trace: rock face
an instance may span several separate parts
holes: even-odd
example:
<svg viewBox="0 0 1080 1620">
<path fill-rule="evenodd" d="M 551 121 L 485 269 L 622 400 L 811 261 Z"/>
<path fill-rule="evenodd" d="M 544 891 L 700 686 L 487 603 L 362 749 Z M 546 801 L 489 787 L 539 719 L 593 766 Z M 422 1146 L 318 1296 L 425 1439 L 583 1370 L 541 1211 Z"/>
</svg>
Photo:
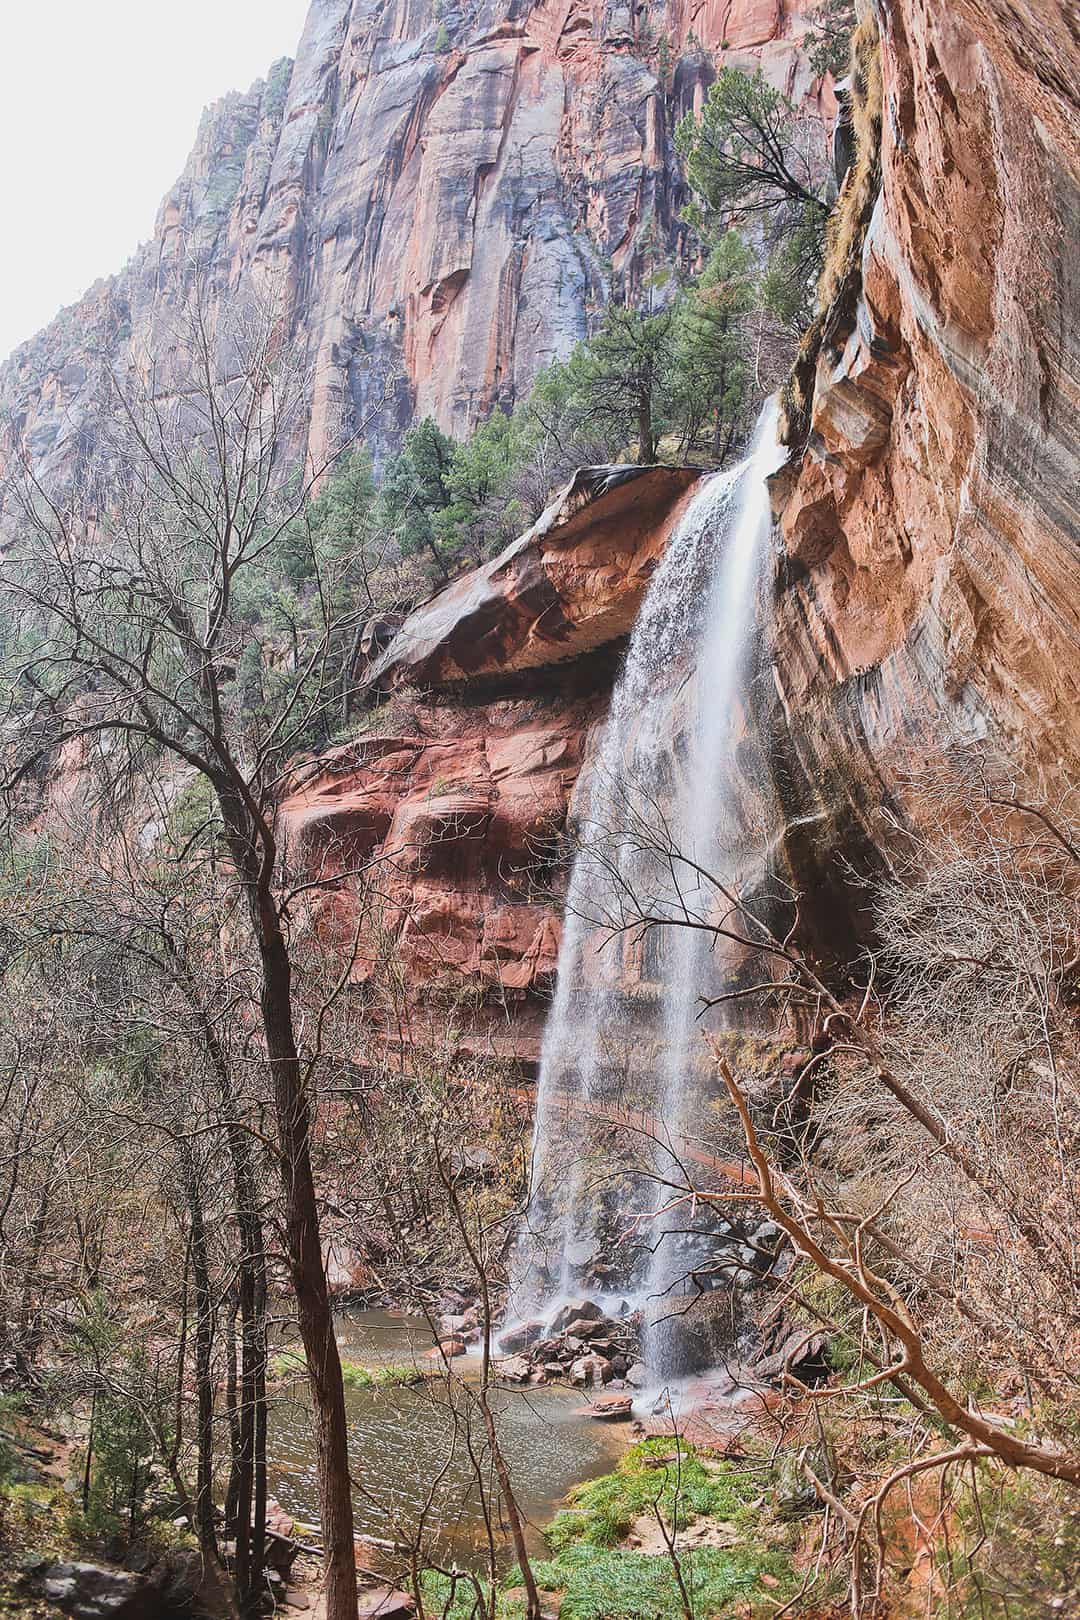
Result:
<svg viewBox="0 0 1080 1620">
<path fill-rule="evenodd" d="M 906 0 L 891 9 L 881 43 L 885 93 L 882 184 L 865 242 L 856 314 L 818 363 L 808 446 L 776 484 L 779 531 L 772 680 L 758 683 L 749 718 L 768 742 L 785 824 L 779 847 L 799 886 L 817 898 L 807 917 L 842 946 L 856 927 L 834 855 L 872 853 L 881 805 L 916 811 L 909 773 L 965 746 L 1051 795 L 1080 763 L 1080 256 L 1080 51 L 1062 6 L 1014 8 L 1007 26 L 989 0 L 948 11 Z M 524 850 L 560 825 L 614 666 L 596 661 L 601 641 L 616 650 L 683 495 L 678 473 L 604 487 L 581 483 L 515 547 L 417 612 L 384 653 L 374 678 L 385 689 L 424 686 L 438 699 L 422 714 L 423 738 L 362 742 L 298 785 L 285 808 L 302 840 L 347 830 L 361 852 L 396 850 L 395 880 L 417 917 L 400 928 L 418 966 L 432 949 L 457 973 L 528 1004 L 551 976 L 558 940 L 557 907 L 530 892 Z M 491 695 L 500 681 L 527 678 L 530 698 Z"/>
<path fill-rule="evenodd" d="M 648 583 L 679 514 L 682 497 L 698 482 L 698 469 L 618 466 L 582 469 L 531 529 L 491 562 L 455 582 L 410 616 L 368 675 L 372 685 L 382 688 L 409 686 L 424 690 L 505 677 L 569 662 L 629 635 Z"/>
<path fill-rule="evenodd" d="M 559 912 L 551 891 L 561 878 L 552 868 L 552 847 L 562 828 L 588 734 L 604 706 L 595 689 L 583 696 L 572 678 L 527 697 L 498 697 L 487 703 L 408 704 L 410 731 L 404 735 L 373 734 L 338 749 L 298 775 L 280 810 L 292 862 L 327 886 L 311 904 L 311 921 L 334 954 L 351 951 L 360 905 L 377 906 L 379 927 L 363 930 L 363 948 L 352 959 L 352 980 L 359 986 L 375 980 L 392 959 L 401 969 L 410 1007 L 388 1022 L 387 1039 L 419 1044 L 432 1037 L 446 1043 L 448 1023 L 466 1023 L 472 1050 L 536 1057 L 544 998 L 553 978 L 560 937 Z M 601 680 L 592 674 L 584 687 L 609 685 L 610 669 Z"/>
<path fill-rule="evenodd" d="M 796 98 L 831 112 L 831 91 L 815 85 L 797 44 L 807 20 L 774 0 L 628 0 L 313 0 L 294 64 L 284 59 L 247 93 L 230 95 L 205 113 L 190 162 L 161 205 L 153 238 L 118 276 L 99 283 L 0 370 L 0 418 L 9 415 L 40 476 L 56 476 L 85 445 L 93 371 L 102 358 L 120 366 L 147 346 L 167 379 L 171 313 L 195 252 L 208 267 L 214 299 L 273 282 L 283 290 L 293 334 L 315 369 L 311 444 L 315 455 L 340 428 L 356 429 L 388 370 L 400 376 L 391 403 L 366 435 L 380 455 L 415 417 L 433 414 L 446 429 L 463 434 L 493 407 L 519 399 L 542 364 L 568 353 L 614 285 L 638 288 L 652 261 L 680 255 L 683 191 L 672 143 L 674 124 L 701 97 L 720 57 L 763 69 Z"/>
<path fill-rule="evenodd" d="M 911 805 L 906 773 L 943 751 L 972 746 L 1053 797 L 1080 760 L 1080 50 L 1072 7 L 1054 0 L 1005 7 L 983 0 L 947 8 L 901 0 L 883 18 L 884 125 L 881 188 L 865 243 L 854 327 L 819 359 L 809 444 L 796 477 L 777 493 L 786 555 L 778 579 L 777 718 L 790 823 L 807 816 L 818 849 L 846 838 L 883 801 Z M 808 853 L 792 834 L 792 858 L 809 873 Z"/>
<path fill-rule="evenodd" d="M 700 475 L 692 469 L 599 468 L 580 472 L 537 524 L 495 560 L 452 584 L 407 618 L 368 674 L 370 691 L 385 697 L 362 736 L 298 772 L 280 807 L 292 863 L 329 886 L 311 908 L 312 923 L 336 949 L 350 948 L 360 905 L 378 889 L 380 956 L 367 945 L 353 962 L 352 978 L 359 986 L 377 978 L 391 949 L 417 1002 L 468 996 L 468 1041 L 528 1059 L 535 1058 L 544 1003 L 554 975 L 561 931 L 557 895 L 564 878 L 558 848 L 572 793 L 613 681 L 617 656 L 685 495 Z"/>
<path fill-rule="evenodd" d="M 883 182 L 866 237 L 855 313 L 819 358 L 806 452 L 776 487 L 780 534 L 773 678 L 755 692 L 757 732 L 768 739 L 786 822 L 786 864 L 836 919 L 832 851 L 873 837 L 880 804 L 910 806 L 907 772 L 940 751 L 973 744 L 1048 791 L 1080 765 L 1080 45 L 1066 0 L 965 0 L 951 8 L 900 0 L 882 12 Z M 669 137 L 714 70 L 695 42 L 746 67 L 754 60 L 797 96 L 813 93 L 796 42 L 805 22 L 769 0 L 670 0 L 650 8 L 591 0 L 493 0 L 436 13 L 428 0 L 314 0 L 296 63 L 206 114 L 191 162 L 162 207 L 153 244 L 7 363 L 0 394 L 39 472 L 59 471 L 83 441 L 92 353 L 121 358 L 142 338 L 168 343 L 155 323 L 182 281 L 184 236 L 198 239 L 220 294 L 276 273 L 287 283 L 293 326 L 315 363 L 314 440 L 364 412 L 371 376 L 385 360 L 402 366 L 401 390 L 381 443 L 425 411 L 460 432 L 495 402 L 511 403 L 546 359 L 567 351 L 614 280 L 640 281 L 654 240 L 678 256 L 680 186 Z M 364 736 L 296 775 L 282 810 L 296 861 L 336 881 L 313 905 L 318 927 L 343 945 L 353 934 L 361 864 L 377 863 L 389 939 L 415 981 L 470 990 L 494 1041 L 511 1003 L 527 1044 L 534 1043 L 558 948 L 558 876 L 549 855 L 608 694 L 620 647 L 689 482 L 679 470 L 578 480 L 526 538 L 413 614 L 372 668 L 374 687 L 391 694 Z"/>
</svg>

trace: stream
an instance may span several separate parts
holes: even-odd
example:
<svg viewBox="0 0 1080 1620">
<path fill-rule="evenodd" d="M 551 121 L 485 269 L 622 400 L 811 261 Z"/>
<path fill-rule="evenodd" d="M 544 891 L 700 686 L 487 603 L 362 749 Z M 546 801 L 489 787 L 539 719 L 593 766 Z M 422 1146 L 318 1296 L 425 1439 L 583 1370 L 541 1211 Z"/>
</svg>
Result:
<svg viewBox="0 0 1080 1620">
<path fill-rule="evenodd" d="M 482 1564 L 487 1556 L 482 1501 L 469 1448 L 479 1461 L 486 1487 L 492 1486 L 490 1463 L 475 1409 L 468 1434 L 463 1413 L 470 1403 L 459 1394 L 453 1401 L 444 1376 L 413 1387 L 345 1388 L 353 1476 L 362 1488 L 353 1493 L 356 1532 L 392 1541 L 413 1535 L 422 1512 L 443 1553 L 463 1563 Z M 626 1446 L 625 1430 L 580 1414 L 586 1397 L 580 1392 L 556 1386 L 492 1391 L 498 1433 L 523 1517 L 527 1520 L 529 1552 L 543 1552 L 542 1530 L 572 1485 L 610 1471 Z M 302 1524 L 318 1523 L 314 1445 L 302 1376 L 275 1389 L 270 1416 L 268 1477 L 270 1493 Z M 382 1311 L 358 1311 L 338 1318 L 338 1339 L 343 1361 L 369 1366 L 411 1364 L 430 1372 L 431 1333 L 425 1320 Z M 479 1355 L 457 1358 L 453 1371 L 466 1379 L 478 1377 Z M 500 1526 L 500 1541 L 509 1548 L 505 1525 Z M 496 1513 L 498 1491 L 489 1489 Z"/>
</svg>

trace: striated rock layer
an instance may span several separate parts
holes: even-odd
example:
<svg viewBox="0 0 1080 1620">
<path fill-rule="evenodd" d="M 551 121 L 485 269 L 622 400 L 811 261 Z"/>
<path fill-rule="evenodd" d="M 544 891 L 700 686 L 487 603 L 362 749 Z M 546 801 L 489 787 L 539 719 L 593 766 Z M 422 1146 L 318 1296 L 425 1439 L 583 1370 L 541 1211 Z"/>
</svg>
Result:
<svg viewBox="0 0 1080 1620">
<path fill-rule="evenodd" d="M 699 101 L 719 59 L 754 65 L 812 109 L 832 111 L 831 90 L 816 85 L 797 43 L 818 0 L 797 9 L 774 0 L 627 0 L 313 0 L 295 62 L 281 61 L 246 94 L 232 94 L 205 113 L 188 166 L 161 205 L 153 238 L 117 277 L 101 282 L 0 369 L 0 418 L 9 414 L 41 477 L 56 475 L 78 452 L 88 419 L 88 380 L 102 356 L 118 364 L 145 345 L 168 377 L 169 315 L 195 252 L 208 268 L 217 297 L 274 279 L 285 291 L 293 332 L 314 366 L 312 448 L 316 456 L 336 432 L 358 428 L 388 373 L 399 376 L 392 403 L 366 435 L 378 455 L 417 416 L 433 414 L 446 429 L 462 435 L 495 406 L 521 398 L 541 365 L 567 354 L 616 284 L 638 290 L 651 264 L 680 255 L 683 189 L 671 139 L 677 118 Z"/>
<path fill-rule="evenodd" d="M 819 359 L 807 447 L 775 483 L 780 542 L 770 610 L 776 617 L 771 679 L 756 683 L 748 718 L 764 741 L 784 825 L 771 857 L 808 897 L 803 917 L 820 944 L 845 953 L 863 926 L 837 854 L 871 863 L 884 832 L 880 810 L 920 815 L 919 773 L 965 750 L 1052 801 L 1080 767 L 1080 44 L 1066 6 L 971 1 L 945 11 L 916 0 L 901 0 L 881 14 L 885 97 L 881 187 L 865 242 L 855 318 Z M 502 851 L 527 844 L 525 805 L 534 791 L 541 823 L 559 825 L 612 666 L 567 664 L 578 683 L 572 722 L 565 696 L 537 696 L 519 746 L 551 760 L 536 777 L 512 771 L 498 783 L 475 730 L 518 723 L 511 699 L 465 714 L 462 695 L 527 672 L 538 695 L 567 654 L 597 648 L 606 627 L 621 636 L 638 599 L 631 594 L 610 614 L 611 560 L 634 590 L 667 535 L 681 490 L 671 473 L 668 485 L 638 484 L 651 510 L 604 528 L 604 500 L 634 498 L 633 483 L 535 531 L 489 567 L 453 586 L 405 625 L 376 672 L 381 685 L 434 688 L 441 724 L 463 740 L 450 808 L 418 809 L 411 774 L 396 839 L 449 818 L 470 834 L 487 874 L 499 871 Z M 555 960 L 556 910 L 531 934 L 526 899 L 488 914 L 491 882 L 449 885 L 430 867 L 417 893 L 457 896 L 459 982 L 507 983 L 526 999 L 541 990 Z M 334 787 L 317 774 L 288 809 L 305 817 Z M 574 728 L 559 757 L 549 755 L 552 724 Z M 557 596 L 556 636 L 546 636 L 543 611 Z M 507 790 L 521 813 L 497 808 Z M 495 936 L 514 939 L 508 950 L 490 949 Z"/>
<path fill-rule="evenodd" d="M 880 9 L 884 99 L 881 190 L 866 234 L 855 317 L 818 359 L 808 445 L 776 485 L 779 537 L 772 680 L 755 685 L 753 721 L 769 748 L 785 821 L 777 859 L 816 900 L 806 918 L 840 949 L 857 926 L 834 852 L 872 857 L 883 803 L 907 814 L 918 808 L 910 773 L 965 745 L 1051 797 L 1080 767 L 1080 38 L 1067 0 L 962 0 L 948 7 L 898 0 Z M 276 268 L 289 279 L 295 327 L 317 361 L 316 437 L 364 405 L 369 368 L 387 356 L 405 366 L 398 426 L 420 409 L 461 430 L 493 401 L 514 399 L 540 362 L 572 343 L 611 276 L 640 277 L 657 230 L 678 251 L 671 122 L 700 91 L 708 70 L 690 39 L 760 58 L 799 93 L 808 88 L 791 38 L 803 25 L 780 6 L 671 0 L 659 7 L 496 0 L 435 15 L 425 0 L 315 0 L 296 65 L 207 115 L 192 163 L 164 206 L 153 245 L 7 365 L 0 389 L 39 468 L 58 468 L 78 443 L 91 348 L 119 354 L 175 290 L 183 232 L 200 232 L 222 291 Z M 688 484 L 677 471 L 582 483 L 520 543 L 413 614 L 372 673 L 376 688 L 394 693 L 364 737 L 297 776 L 283 810 L 297 860 L 342 879 L 319 903 L 319 923 L 334 940 L 351 939 L 360 886 L 346 874 L 372 860 L 384 874 L 385 938 L 404 954 L 413 991 L 432 979 L 481 1006 L 480 1026 L 494 1042 L 516 1021 L 533 1040 L 557 948 L 558 916 L 542 852 L 559 829 L 611 685 L 618 651 Z"/>
<path fill-rule="evenodd" d="M 910 778 L 951 751 L 968 749 L 1053 800 L 1080 765 L 1080 36 L 1068 0 L 972 1 L 949 7 L 900 0 L 880 11 L 884 102 L 881 188 L 863 249 L 861 290 L 852 331 L 819 357 L 809 443 L 797 473 L 777 491 L 785 553 L 778 583 L 775 737 L 791 832 L 792 861 L 820 874 L 820 852 L 862 830 L 875 837 L 874 809 L 884 801 L 911 813 L 918 805 Z"/>
<path fill-rule="evenodd" d="M 534 1059 L 562 936 L 559 898 L 565 879 L 558 850 L 575 784 L 602 720 L 621 649 L 667 536 L 698 473 L 687 469 L 598 468 L 579 473 L 537 524 L 493 562 L 454 583 L 408 617 L 367 675 L 372 699 L 380 699 L 362 736 L 299 770 L 281 802 L 281 822 L 293 866 L 325 885 L 308 918 L 337 956 L 361 942 L 350 973 L 357 986 L 382 984 L 392 963 L 408 990 L 393 1018 L 406 1020 L 408 1041 L 421 1046 L 429 1035 L 445 1044 L 447 1024 L 462 1029 L 464 1049 Z"/>
</svg>

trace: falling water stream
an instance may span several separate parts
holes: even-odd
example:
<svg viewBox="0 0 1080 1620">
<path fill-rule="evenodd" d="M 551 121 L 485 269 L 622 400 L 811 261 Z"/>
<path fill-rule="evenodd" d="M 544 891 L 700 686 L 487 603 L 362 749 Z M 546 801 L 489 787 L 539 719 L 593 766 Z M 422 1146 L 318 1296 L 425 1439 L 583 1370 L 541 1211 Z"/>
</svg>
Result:
<svg viewBox="0 0 1080 1620">
<path fill-rule="evenodd" d="M 635 1193 L 626 1193 L 643 1215 L 674 1173 L 673 1139 L 694 1125 L 692 1071 L 702 1060 L 701 995 L 726 987 L 726 968 L 716 938 L 696 924 L 713 920 L 723 899 L 709 875 L 732 872 L 747 831 L 739 823 L 737 748 L 757 645 L 757 599 L 770 523 L 767 477 L 782 463 L 773 400 L 761 412 L 748 459 L 703 481 L 684 509 L 638 616 L 599 750 L 574 810 L 577 852 L 570 879 L 555 996 L 545 1029 L 534 1135 L 531 1216 L 519 1241 L 514 1280 L 515 1315 L 541 1315 L 575 1292 L 575 1280 L 598 1253 L 599 1188 L 606 1168 L 587 1148 L 589 1118 L 630 1101 L 661 1127 Z M 686 1270 L 686 1237 L 679 1222 L 659 1216 L 649 1221 L 629 1286 L 645 1313 L 645 1360 L 659 1376 L 667 1372 L 664 1300 Z M 647 1003 L 652 1039 L 642 1034 L 642 1007 Z"/>
</svg>

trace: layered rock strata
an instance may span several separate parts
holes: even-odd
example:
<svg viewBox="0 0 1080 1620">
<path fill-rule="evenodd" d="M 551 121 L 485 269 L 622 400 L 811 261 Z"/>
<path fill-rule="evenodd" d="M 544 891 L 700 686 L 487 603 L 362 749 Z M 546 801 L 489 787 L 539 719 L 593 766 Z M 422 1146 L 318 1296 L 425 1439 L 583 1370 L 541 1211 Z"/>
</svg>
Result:
<svg viewBox="0 0 1080 1620">
<path fill-rule="evenodd" d="M 455 582 L 407 618 L 367 676 L 373 707 L 360 737 L 298 771 L 279 812 L 293 864 L 327 885 L 309 918 L 337 952 L 352 949 L 361 905 L 377 909 L 379 927 L 365 927 L 351 973 L 358 986 L 376 981 L 393 962 L 407 982 L 411 1036 L 419 1046 L 454 1022 L 467 1048 L 534 1059 L 558 953 L 563 867 L 560 844 L 574 787 L 606 706 L 620 651 L 658 558 L 698 473 L 690 468 L 598 468 L 578 474 L 533 528 L 491 563 Z"/>
<path fill-rule="evenodd" d="M 1006 19 L 989 0 L 943 11 L 907 0 L 882 14 L 883 109 L 880 189 L 863 243 L 853 317 L 818 358 L 807 445 L 776 483 L 780 546 L 771 598 L 772 668 L 751 692 L 747 718 L 768 757 L 782 823 L 767 859 L 809 897 L 803 917 L 817 943 L 846 955 L 867 926 L 841 860 L 872 866 L 886 831 L 883 809 L 901 817 L 940 813 L 940 797 L 924 805 L 920 780 L 965 755 L 1053 802 L 1080 768 L 1080 256 L 1080 46 L 1063 5 L 1025 6 Z M 641 579 L 664 540 L 664 502 L 680 498 L 674 486 L 658 489 L 648 523 L 616 522 L 611 580 L 596 568 L 589 537 L 604 532 L 602 501 L 546 534 L 543 527 L 481 573 L 458 583 L 414 618 L 383 657 L 378 680 L 460 693 L 516 671 L 540 686 L 543 670 L 601 640 L 613 581 Z M 563 795 L 585 750 L 582 737 L 559 783 Z M 543 605 L 560 634 L 542 645 Z M 621 635 L 632 596 L 609 619 Z M 590 696 L 594 721 L 606 700 L 598 685 Z"/>
<path fill-rule="evenodd" d="M 879 836 L 881 803 L 917 816 L 925 769 L 967 752 L 1054 803 L 1080 764 L 1080 40 L 1072 8 L 1055 0 L 1004 7 L 982 0 L 946 8 L 904 0 L 880 10 L 883 87 L 881 186 L 863 246 L 855 317 L 819 357 L 806 453 L 776 491 L 785 553 L 779 574 L 773 729 L 794 857 L 820 876 L 821 853 L 852 837 Z"/>
<path fill-rule="evenodd" d="M 355 432 L 391 378 L 390 402 L 365 433 L 378 458 L 411 421 L 429 413 L 457 435 L 524 394 L 540 366 L 569 352 L 614 290 L 638 291 L 651 266 L 680 259 L 684 233 L 678 217 L 685 195 L 671 136 L 679 116 L 698 103 L 720 60 L 755 67 L 815 112 L 832 112 L 831 90 L 814 81 L 799 45 L 808 17 L 776 0 L 628 0 L 389 0 L 313 0 L 295 62 L 281 61 L 247 93 L 230 95 L 205 113 L 189 164 L 162 203 L 152 239 L 119 275 L 100 282 L 0 369 L 0 411 L 42 478 L 58 477 L 87 445 L 95 369 L 149 351 L 163 380 L 169 375 L 175 305 L 197 257 L 210 278 L 209 304 L 272 285 L 283 298 L 291 335 L 314 367 L 311 447 L 315 457 L 340 431 Z"/>
</svg>

